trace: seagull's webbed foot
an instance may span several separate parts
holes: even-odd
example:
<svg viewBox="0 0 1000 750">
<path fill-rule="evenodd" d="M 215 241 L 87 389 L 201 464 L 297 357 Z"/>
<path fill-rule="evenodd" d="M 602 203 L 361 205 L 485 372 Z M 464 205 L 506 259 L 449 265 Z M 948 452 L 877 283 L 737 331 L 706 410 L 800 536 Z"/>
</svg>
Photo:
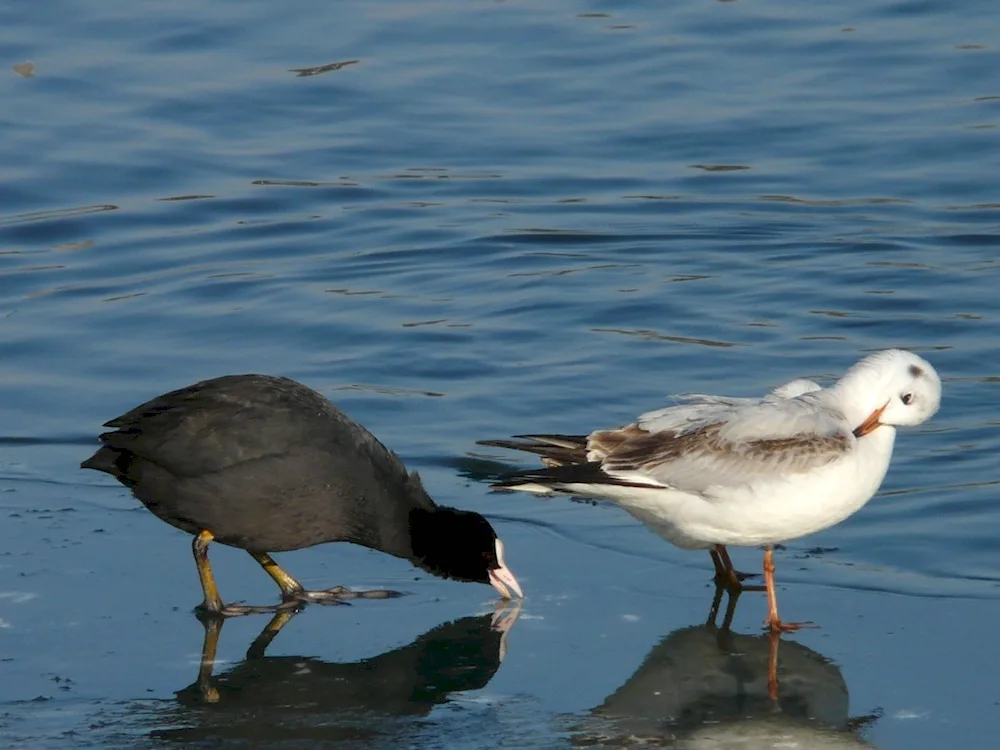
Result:
<svg viewBox="0 0 1000 750">
<path fill-rule="evenodd" d="M 820 627 L 810 621 L 796 622 L 786 622 L 776 618 L 774 619 L 768 617 L 765 621 L 765 625 L 764 629 L 774 633 L 783 633 L 794 632 L 803 629 L 817 629 Z"/>
</svg>

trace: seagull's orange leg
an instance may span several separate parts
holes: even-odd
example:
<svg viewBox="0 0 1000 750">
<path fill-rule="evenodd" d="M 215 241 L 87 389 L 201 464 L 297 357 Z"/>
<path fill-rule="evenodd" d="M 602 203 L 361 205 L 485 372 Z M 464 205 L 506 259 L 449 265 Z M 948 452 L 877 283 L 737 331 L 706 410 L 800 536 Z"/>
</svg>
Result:
<svg viewBox="0 0 1000 750">
<path fill-rule="evenodd" d="M 764 553 L 763 567 L 769 610 L 766 622 L 773 634 L 777 633 L 794 631 L 812 624 L 808 622 L 793 623 L 784 622 L 779 618 L 774 578 L 775 568 L 773 558 L 773 551 L 769 546 Z"/>
<path fill-rule="evenodd" d="M 744 591 L 759 591 L 764 589 L 759 586 L 745 586 L 741 581 L 755 575 L 740 572 L 736 570 L 724 545 L 718 544 L 709 550 L 716 572 L 715 578 L 717 585 L 724 587 L 731 594 L 738 594 Z"/>
<path fill-rule="evenodd" d="M 728 551 L 724 545 L 719 544 L 715 546 L 715 549 L 726 569 L 732 571 L 734 567 L 728 553 Z"/>
<path fill-rule="evenodd" d="M 723 563 L 718 549 L 724 549 L 721 544 L 714 547 L 709 549 L 709 551 L 715 570 L 716 576 L 715 574 L 716 581 L 721 583 L 726 578 L 727 568 Z"/>
</svg>

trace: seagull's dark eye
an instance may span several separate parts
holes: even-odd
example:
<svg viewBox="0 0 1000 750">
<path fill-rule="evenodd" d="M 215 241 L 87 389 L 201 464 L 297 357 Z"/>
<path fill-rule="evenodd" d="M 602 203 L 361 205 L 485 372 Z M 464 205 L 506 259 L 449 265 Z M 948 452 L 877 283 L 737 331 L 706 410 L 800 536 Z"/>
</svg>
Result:
<svg viewBox="0 0 1000 750">
<path fill-rule="evenodd" d="M 913 402 L 914 397 L 912 393 L 905 393 L 900 396 L 901 401 L 905 405 L 909 405 Z"/>
</svg>

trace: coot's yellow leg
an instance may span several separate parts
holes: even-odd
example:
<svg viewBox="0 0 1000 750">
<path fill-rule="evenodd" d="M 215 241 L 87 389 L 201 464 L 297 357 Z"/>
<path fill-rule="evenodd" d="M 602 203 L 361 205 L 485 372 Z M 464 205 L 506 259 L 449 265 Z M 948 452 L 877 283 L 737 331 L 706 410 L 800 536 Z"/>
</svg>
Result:
<svg viewBox="0 0 1000 750">
<path fill-rule="evenodd" d="M 215 581 L 207 553 L 209 544 L 213 541 L 214 536 L 209 530 L 202 530 L 193 540 L 192 548 L 204 595 L 204 600 L 199 608 L 206 612 L 220 614 L 223 610 L 223 605 Z"/>
<path fill-rule="evenodd" d="M 262 567 L 280 588 L 283 600 L 287 601 L 299 598 L 304 593 L 304 589 L 298 581 L 282 569 L 272 557 L 266 552 L 248 552 Z"/>
<path fill-rule="evenodd" d="M 207 554 L 208 545 L 216 538 L 209 530 L 202 530 L 194 539 L 192 547 L 204 595 L 204 601 L 196 609 L 205 614 L 225 617 L 274 612 L 276 609 L 297 606 L 298 602 L 288 598 L 279 606 L 253 606 L 236 603 L 223 606 Z M 283 576 L 297 586 L 296 582 L 279 569 L 274 562 L 268 558 L 272 566 Z M 272 577 L 282 585 L 277 575 L 271 572 Z"/>
</svg>

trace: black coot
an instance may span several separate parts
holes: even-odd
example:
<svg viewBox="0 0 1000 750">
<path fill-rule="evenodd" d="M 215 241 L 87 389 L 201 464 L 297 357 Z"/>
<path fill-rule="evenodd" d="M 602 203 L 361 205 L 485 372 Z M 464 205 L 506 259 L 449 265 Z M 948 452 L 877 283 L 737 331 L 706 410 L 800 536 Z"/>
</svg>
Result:
<svg viewBox="0 0 1000 750">
<path fill-rule="evenodd" d="M 264 609 L 222 604 L 206 553 L 211 541 L 245 549 L 279 585 L 284 603 L 334 601 L 350 593 L 342 588 L 308 592 L 268 555 L 334 541 L 352 542 L 406 559 L 423 570 L 445 578 L 492 584 L 503 597 L 523 596 L 517 581 L 504 562 L 503 546 L 488 521 L 479 514 L 439 506 L 427 495 L 417 474 L 409 473 L 396 455 L 317 392 L 288 378 L 259 375 L 232 375 L 204 381 L 153 399 L 104 425 L 117 429 L 100 435 L 102 447 L 80 466 L 109 473 L 131 489 L 134 495 L 160 519 L 195 536 L 193 549 L 204 593 L 203 610 L 229 615 Z"/>
</svg>

